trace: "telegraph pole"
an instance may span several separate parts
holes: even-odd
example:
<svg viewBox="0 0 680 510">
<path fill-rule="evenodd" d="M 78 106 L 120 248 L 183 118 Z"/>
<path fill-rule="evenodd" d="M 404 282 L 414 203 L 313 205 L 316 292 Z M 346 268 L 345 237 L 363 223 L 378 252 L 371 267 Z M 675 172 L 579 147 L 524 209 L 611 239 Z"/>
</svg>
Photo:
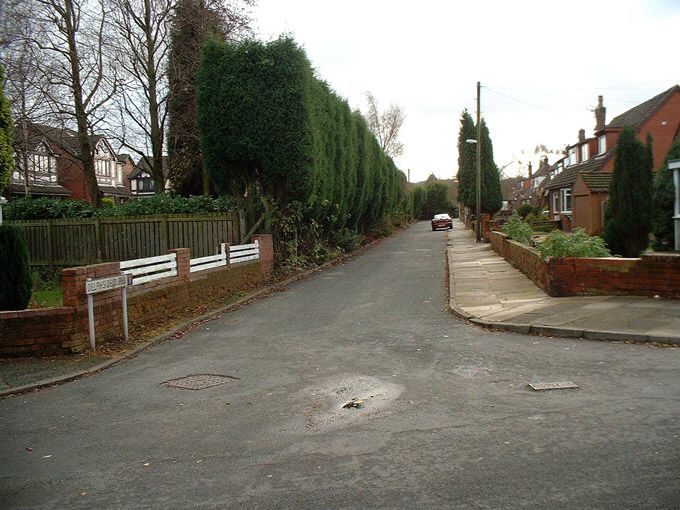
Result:
<svg viewBox="0 0 680 510">
<path fill-rule="evenodd" d="M 476 163 L 476 213 L 475 220 L 476 242 L 478 243 L 482 241 L 481 224 L 481 128 L 480 113 L 481 109 L 480 104 L 480 94 L 481 86 L 479 80 L 477 83 L 477 113 L 476 117 L 477 123 Z"/>
</svg>

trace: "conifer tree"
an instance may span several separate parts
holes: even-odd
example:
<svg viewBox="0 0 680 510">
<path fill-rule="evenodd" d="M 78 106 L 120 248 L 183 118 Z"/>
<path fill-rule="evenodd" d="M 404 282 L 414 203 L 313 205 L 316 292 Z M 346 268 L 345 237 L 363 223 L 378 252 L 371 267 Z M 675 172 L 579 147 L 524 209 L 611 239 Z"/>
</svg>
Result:
<svg viewBox="0 0 680 510">
<path fill-rule="evenodd" d="M 493 147 L 488 128 L 483 118 L 482 120 L 481 133 L 482 142 L 481 149 L 481 209 L 482 213 L 494 214 L 500 210 L 502 206 L 502 194 L 500 184 L 500 173 L 498 168 L 494 161 L 493 154 Z"/>
<path fill-rule="evenodd" d="M 476 171 L 476 149 L 474 144 L 465 143 L 467 139 L 476 139 L 476 134 L 474 122 L 468 111 L 464 110 L 461 115 L 458 142 L 458 171 L 457 175 L 458 185 L 458 201 L 468 207 L 474 208 L 475 201 Z"/>
<path fill-rule="evenodd" d="M 658 251 L 669 251 L 674 249 L 674 220 L 673 220 L 675 196 L 675 191 L 673 179 L 673 171 L 668 168 L 668 161 L 676 159 L 680 159 L 680 141 L 675 141 L 671 146 L 667 154 L 662 167 L 659 169 L 655 179 L 653 193 L 652 233 L 655 239 L 653 245 L 654 249 Z"/>
<path fill-rule="evenodd" d="M 652 186 L 653 181 L 652 170 L 651 145 L 645 145 L 637 139 L 634 127 L 628 126 L 621 132 L 617 145 L 612 179 L 610 187 L 603 236 L 612 252 L 628 257 L 637 257 L 647 246 L 649 233 L 651 228 Z M 647 144 L 652 144 L 649 138 Z"/>
</svg>

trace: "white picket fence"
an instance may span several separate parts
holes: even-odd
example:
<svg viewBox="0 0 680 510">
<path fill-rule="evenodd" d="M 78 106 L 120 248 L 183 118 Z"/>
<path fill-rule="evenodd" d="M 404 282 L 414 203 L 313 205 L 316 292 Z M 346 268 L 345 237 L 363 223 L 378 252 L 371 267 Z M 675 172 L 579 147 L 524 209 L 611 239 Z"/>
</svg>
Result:
<svg viewBox="0 0 680 510">
<path fill-rule="evenodd" d="M 160 279 L 177 275 L 177 257 L 175 252 L 167 255 L 123 261 L 119 264 L 122 272 L 133 276 L 133 285 L 137 285 Z M 213 268 L 260 259 L 259 240 L 252 244 L 228 246 L 224 243 L 220 245 L 219 253 L 212 256 L 202 257 L 190 260 L 190 272 L 193 273 Z"/>
<path fill-rule="evenodd" d="M 165 255 L 125 261 L 120 262 L 120 267 L 122 272 L 133 276 L 133 285 L 138 285 L 163 278 L 177 276 L 177 253 L 171 253 Z"/>
</svg>

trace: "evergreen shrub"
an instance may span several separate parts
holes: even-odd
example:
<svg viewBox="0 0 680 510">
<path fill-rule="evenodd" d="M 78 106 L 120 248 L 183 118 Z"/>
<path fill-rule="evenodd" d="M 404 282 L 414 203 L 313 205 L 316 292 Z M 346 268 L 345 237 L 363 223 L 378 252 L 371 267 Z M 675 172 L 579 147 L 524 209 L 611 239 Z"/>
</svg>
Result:
<svg viewBox="0 0 680 510">
<path fill-rule="evenodd" d="M 22 310 L 26 308 L 31 298 L 32 284 L 29 256 L 25 236 L 21 228 L 15 225 L 3 224 L 0 228 L 0 310 Z"/>
</svg>

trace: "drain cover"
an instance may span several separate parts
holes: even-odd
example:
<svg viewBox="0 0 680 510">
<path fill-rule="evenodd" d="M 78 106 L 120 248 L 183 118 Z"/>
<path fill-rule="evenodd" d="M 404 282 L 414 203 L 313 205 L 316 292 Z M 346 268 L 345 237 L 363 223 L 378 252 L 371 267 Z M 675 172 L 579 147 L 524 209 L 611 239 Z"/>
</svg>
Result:
<svg viewBox="0 0 680 510">
<path fill-rule="evenodd" d="M 541 391 L 563 389 L 578 389 L 579 386 L 569 381 L 562 382 L 546 382 L 542 383 L 536 382 L 529 383 L 529 387 L 536 391 Z"/>
<path fill-rule="evenodd" d="M 200 390 L 224 384 L 238 379 L 234 377 L 222 375 L 210 374 L 194 374 L 179 378 L 165 381 L 161 384 L 169 387 L 192 390 Z"/>
</svg>

